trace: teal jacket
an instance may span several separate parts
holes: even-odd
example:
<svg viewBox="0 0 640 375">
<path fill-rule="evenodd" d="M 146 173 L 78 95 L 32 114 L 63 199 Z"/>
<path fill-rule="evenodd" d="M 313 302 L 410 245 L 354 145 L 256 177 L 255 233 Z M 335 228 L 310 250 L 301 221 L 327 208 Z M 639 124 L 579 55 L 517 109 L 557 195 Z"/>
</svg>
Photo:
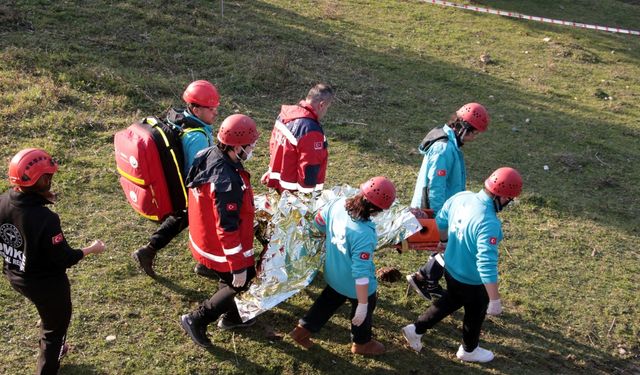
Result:
<svg viewBox="0 0 640 375">
<path fill-rule="evenodd" d="M 498 245 L 503 237 L 501 222 L 498 218 L 491 197 L 482 190 L 477 193 L 466 191 L 459 193 L 448 199 L 436 217 L 436 222 L 439 229 L 448 228 L 448 243 L 444 254 L 446 269 L 455 279 L 463 283 L 474 285 L 496 283 L 498 279 Z"/>
<path fill-rule="evenodd" d="M 181 139 L 184 159 L 183 164 L 184 176 L 188 175 L 189 170 L 192 165 L 196 155 L 200 151 L 214 145 L 214 139 L 212 126 L 204 122 L 194 115 L 188 109 L 180 110 L 172 109 L 167 116 L 167 121 L 182 129 L 183 133 Z"/>
<path fill-rule="evenodd" d="M 411 203 L 411 207 L 422 208 L 428 207 L 420 207 L 423 199 L 424 188 L 428 186 L 428 194 L 429 208 L 433 209 L 436 213 L 441 209 L 445 201 L 455 194 L 465 190 L 466 186 L 466 176 L 464 156 L 458 145 L 454 131 L 446 125 L 441 129 L 443 129 L 448 138 L 447 142 L 435 142 L 426 150 L 421 146 L 418 150 L 424 155 L 421 167 L 417 179 L 413 197 Z"/>
<path fill-rule="evenodd" d="M 324 267 L 324 277 L 327 284 L 339 293 L 349 298 L 356 299 L 355 279 L 369 278 L 368 295 L 375 293 L 377 289 L 377 282 L 375 274 L 374 253 L 377 246 L 377 236 L 374 222 L 369 220 L 365 221 L 354 220 L 350 217 L 345 208 L 345 198 L 341 198 L 327 204 L 319 213 L 320 219 L 316 215 L 315 224 L 326 234 L 326 255 Z"/>
</svg>

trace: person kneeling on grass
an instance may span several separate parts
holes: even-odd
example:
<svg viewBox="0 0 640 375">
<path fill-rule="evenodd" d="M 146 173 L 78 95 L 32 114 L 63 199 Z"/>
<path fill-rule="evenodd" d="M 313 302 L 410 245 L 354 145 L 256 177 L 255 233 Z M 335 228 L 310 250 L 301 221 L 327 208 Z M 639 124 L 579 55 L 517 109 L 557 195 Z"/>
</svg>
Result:
<svg viewBox="0 0 640 375">
<path fill-rule="evenodd" d="M 91 253 L 102 253 L 105 249 L 104 243 L 99 240 L 94 241 L 91 245 L 80 250 L 71 248 L 67 242 L 60 225 L 60 217 L 45 206 L 54 203 L 56 196 L 51 190 L 53 175 L 58 171 L 58 165 L 45 150 L 34 148 L 28 148 L 17 153 L 9 163 L 9 179 L 13 188 L 0 196 L 0 255 L 3 259 L 4 272 L 12 287 L 35 305 L 41 319 L 40 332 L 40 349 L 36 367 L 36 374 L 57 374 L 60 367 L 60 359 L 67 353 L 66 334 L 70 323 L 72 312 L 70 285 L 66 270 Z"/>
<path fill-rule="evenodd" d="M 384 177 L 374 177 L 360 186 L 361 192 L 351 198 L 341 198 L 329 203 L 319 211 L 313 223 L 326 235 L 326 255 L 324 269 L 324 277 L 327 285 L 307 313 L 289 335 L 298 344 L 307 350 L 314 344 L 309 337 L 321 329 L 336 311 L 347 299 L 351 304 L 350 318 L 351 318 L 352 353 L 364 355 L 378 355 L 385 352 L 384 344 L 372 339 L 372 322 L 377 300 L 377 284 L 373 259 L 373 254 L 377 246 L 377 238 L 375 225 L 370 218 L 390 207 L 394 200 L 396 192 L 393 183 Z"/>
<path fill-rule="evenodd" d="M 514 168 L 502 167 L 493 172 L 485 181 L 485 188 L 477 193 L 467 191 L 459 193 L 448 199 L 436 217 L 441 241 L 438 245 L 438 251 L 445 251 L 445 276 L 448 292 L 441 298 L 432 303 L 428 309 L 413 323 L 402 328 L 402 333 L 412 349 L 418 352 L 422 349 L 421 339 L 423 334 L 447 316 L 464 306 L 463 331 L 463 342 L 456 354 L 460 360 L 470 362 L 490 362 L 494 357 L 493 353 L 479 346 L 481 327 L 486 315 L 499 315 L 502 311 L 500 296 L 498 289 L 498 245 L 503 236 L 500 219 L 496 215 L 521 193 L 523 183 L 520 175 Z"/>
</svg>

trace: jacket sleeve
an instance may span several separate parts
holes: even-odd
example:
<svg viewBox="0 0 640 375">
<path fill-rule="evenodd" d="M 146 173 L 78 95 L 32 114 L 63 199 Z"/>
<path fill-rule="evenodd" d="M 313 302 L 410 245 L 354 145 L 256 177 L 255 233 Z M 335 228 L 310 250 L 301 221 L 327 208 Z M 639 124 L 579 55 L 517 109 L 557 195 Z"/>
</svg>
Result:
<svg viewBox="0 0 640 375">
<path fill-rule="evenodd" d="M 447 183 L 451 165 L 450 158 L 446 151 L 446 143 L 441 146 L 437 144 L 432 146 L 430 154 L 428 155 L 430 160 L 426 173 L 428 183 L 430 208 L 434 210 L 437 213 L 442 207 L 446 199 Z"/>
<path fill-rule="evenodd" d="M 478 272 L 483 283 L 483 284 L 496 283 L 498 279 L 498 245 L 502 237 L 502 232 L 498 224 L 491 222 L 480 226 L 476 241 L 477 247 L 476 261 Z"/>
<path fill-rule="evenodd" d="M 321 181 L 317 180 L 325 161 L 326 155 L 325 139 L 324 134 L 318 131 L 312 131 L 302 136 L 298 141 L 298 183 L 301 187 L 308 188 L 312 188 Z"/>
<path fill-rule="evenodd" d="M 227 180 L 225 181 L 216 181 L 215 186 L 214 208 L 217 213 L 218 221 L 216 224 L 216 230 L 222 246 L 223 251 L 232 270 L 237 269 L 244 258 L 240 234 L 240 211 L 242 206 L 243 190 L 239 184 Z"/>
<path fill-rule="evenodd" d="M 435 218 L 436 222 L 436 224 L 439 230 L 446 230 L 448 227 L 448 220 L 449 212 L 452 200 L 450 199 L 445 202 L 445 203 L 442 207 L 437 213 Z"/>
<path fill-rule="evenodd" d="M 348 238 L 352 261 L 351 274 L 354 280 L 361 278 L 375 278 L 375 267 L 373 261 L 374 252 L 377 245 L 377 238 L 374 231 L 371 236 L 356 235 L 350 236 Z"/>
<path fill-rule="evenodd" d="M 50 213 L 45 219 L 43 235 L 42 234 L 41 243 L 42 249 L 52 264 L 57 267 L 66 269 L 78 263 L 83 258 L 84 254 L 81 250 L 74 249 L 68 244 L 61 228 L 60 221 L 58 215 L 54 213 Z"/>
</svg>

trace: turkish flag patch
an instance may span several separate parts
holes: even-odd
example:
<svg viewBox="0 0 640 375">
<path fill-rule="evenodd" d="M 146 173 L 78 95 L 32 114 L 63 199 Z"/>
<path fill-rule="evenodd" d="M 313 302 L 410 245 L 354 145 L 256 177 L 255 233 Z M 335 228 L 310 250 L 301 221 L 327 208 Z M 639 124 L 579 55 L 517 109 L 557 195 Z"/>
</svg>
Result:
<svg viewBox="0 0 640 375">
<path fill-rule="evenodd" d="M 238 207 L 236 203 L 228 203 L 226 206 L 226 210 L 229 211 L 237 211 Z"/>
<path fill-rule="evenodd" d="M 63 233 L 59 233 L 59 234 L 53 237 L 52 238 L 52 243 L 55 245 L 62 243 L 64 240 L 64 238 Z"/>
<path fill-rule="evenodd" d="M 445 169 L 444 169 L 437 170 L 437 176 L 446 176 L 447 173 Z"/>
<path fill-rule="evenodd" d="M 496 245 L 497 243 L 497 239 L 496 237 L 492 237 L 489 239 L 489 243 L 493 245 Z"/>
<path fill-rule="evenodd" d="M 323 142 L 314 142 L 314 149 L 317 150 L 321 150 L 323 147 Z"/>
<path fill-rule="evenodd" d="M 370 254 L 365 252 L 364 252 L 360 254 L 360 259 L 365 260 L 369 260 L 370 258 Z"/>
</svg>

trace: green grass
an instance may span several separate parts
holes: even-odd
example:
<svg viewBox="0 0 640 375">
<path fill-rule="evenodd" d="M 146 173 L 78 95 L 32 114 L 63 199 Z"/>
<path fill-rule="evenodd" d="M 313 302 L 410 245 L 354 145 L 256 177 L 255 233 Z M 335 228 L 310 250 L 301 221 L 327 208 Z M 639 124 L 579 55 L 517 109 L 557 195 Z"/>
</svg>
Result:
<svg viewBox="0 0 640 375">
<path fill-rule="evenodd" d="M 74 349 L 63 363 L 61 374 L 376 373 L 632 374 L 640 372 L 640 221 L 637 216 L 640 199 L 640 104 L 640 38 L 536 23 L 407 1 L 225 1 L 223 18 L 219 2 L 193 1 L 181 2 L 153 1 L 102 2 L 92 0 L 71 2 L 11 1 L 0 8 L 0 139 L 3 174 L 10 157 L 23 147 L 44 147 L 62 162 L 53 186 L 63 197 L 55 206 L 71 244 L 79 248 L 100 237 L 109 249 L 69 269 L 75 310 L 68 338 Z M 481 342 L 498 356 L 490 365 L 471 365 L 458 362 L 454 354 L 461 339 L 461 313 L 447 319 L 425 335 L 423 353 L 415 354 L 405 346 L 399 331 L 428 307 L 413 294 L 404 297 L 405 283 L 382 283 L 373 333 L 387 346 L 389 354 L 373 359 L 351 356 L 345 308 L 317 336 L 318 347 L 306 353 L 285 336 L 324 286 L 321 276 L 307 290 L 261 316 L 256 326 L 236 334 L 209 329 L 216 348 L 206 352 L 197 347 L 180 331 L 178 317 L 212 294 L 217 285 L 195 275 L 184 233 L 160 253 L 156 268 L 161 277 L 155 281 L 139 273 L 129 254 L 144 243 L 156 225 L 134 214 L 121 193 L 113 160 L 113 134 L 135 120 L 179 104 L 182 90 L 194 78 L 214 81 L 222 96 L 219 121 L 238 111 L 255 117 L 262 134 L 253 160 L 247 164 L 259 192 L 258 178 L 268 166 L 268 137 L 280 104 L 297 102 L 317 80 L 335 84 L 339 96 L 324 122 L 331 150 L 327 185 L 355 184 L 380 173 L 388 176 L 398 185 L 400 203 L 409 203 L 420 162 L 416 147 L 428 129 L 443 123 L 460 105 L 474 100 L 486 105 L 493 119 L 488 132 L 464 147 L 470 189 L 479 189 L 484 178 L 502 164 L 520 169 L 526 183 L 520 203 L 502 214 L 506 238 L 501 247 L 500 278 L 505 314 L 485 322 Z M 32 374 L 37 352 L 37 311 L 5 282 L 0 282 L 0 374 Z M 473 3 L 532 15 L 637 29 L 640 9 L 637 1 L 477 1 Z M 395 266 L 404 273 L 414 270 L 427 256 L 413 251 L 399 255 L 386 248 L 377 255 L 377 266 Z M 479 61 L 482 54 L 490 55 L 490 63 Z"/>
</svg>

